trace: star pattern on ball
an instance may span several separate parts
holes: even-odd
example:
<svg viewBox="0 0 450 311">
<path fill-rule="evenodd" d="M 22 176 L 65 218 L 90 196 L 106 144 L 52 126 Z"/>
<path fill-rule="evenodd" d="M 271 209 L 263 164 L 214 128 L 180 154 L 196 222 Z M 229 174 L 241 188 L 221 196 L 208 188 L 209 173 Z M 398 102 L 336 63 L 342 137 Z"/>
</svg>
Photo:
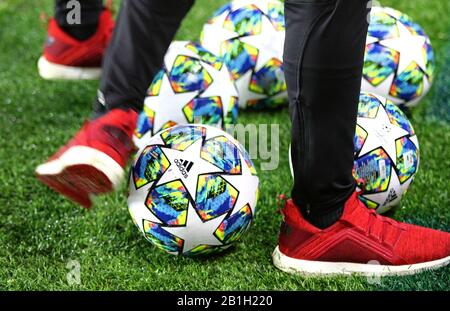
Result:
<svg viewBox="0 0 450 311">
<path fill-rule="evenodd" d="M 409 135 L 407 131 L 396 125 L 392 124 L 384 107 L 385 106 L 380 105 L 375 118 L 358 117 L 357 123 L 369 133 L 375 133 L 373 134 L 369 134 L 366 139 L 360 152 L 360 156 L 370 152 L 380 147 L 384 149 L 391 159 L 394 164 L 396 164 L 396 139 Z"/>
<path fill-rule="evenodd" d="M 396 74 L 392 74 L 377 86 L 372 85 L 372 84 L 363 78 L 362 81 L 363 90 L 374 94 L 383 94 L 387 97 L 386 98 L 398 105 L 404 103 L 404 100 L 394 97 L 388 94 L 386 94 L 385 90 L 389 90 L 394 80 Z"/>
<path fill-rule="evenodd" d="M 249 87 L 252 77 L 253 72 L 252 71 L 248 71 L 241 77 L 234 83 L 236 83 L 236 87 L 240 90 L 239 99 L 238 99 L 240 108 L 241 107 L 245 107 L 247 106 L 247 102 L 251 100 L 257 100 L 266 98 L 266 95 L 258 93 L 251 91 Z"/>
<path fill-rule="evenodd" d="M 164 60 L 165 67 L 166 67 L 168 72 L 171 72 L 172 68 L 175 63 L 175 61 L 180 55 L 190 57 L 194 59 L 198 59 L 198 55 L 194 52 L 184 47 L 189 43 L 185 41 L 179 41 L 181 42 L 176 42 L 171 44 L 168 51 L 166 53 Z M 182 51 L 181 53 L 173 52 L 170 51 Z"/>
<path fill-rule="evenodd" d="M 265 2 L 269 2 L 267 1 L 260 1 L 262 2 L 264 3 L 260 4 L 258 3 L 259 1 L 251 0 L 236 0 L 232 2 L 232 11 L 235 11 L 239 9 L 250 5 L 255 6 L 262 12 L 267 15 L 268 13 L 268 7 Z"/>
<path fill-rule="evenodd" d="M 179 227 L 163 227 L 164 230 L 184 240 L 182 252 L 187 252 L 200 245 L 220 246 L 224 245 L 221 241 L 217 239 L 214 233 L 222 222 L 226 216 L 226 214 L 220 216 L 207 221 L 203 222 L 191 204 L 189 204 L 187 215 L 186 225 Z"/>
<path fill-rule="evenodd" d="M 376 43 L 380 40 L 376 37 L 375 37 L 368 35 L 366 39 L 366 46 L 373 43 Z"/>
<path fill-rule="evenodd" d="M 284 32 L 278 31 L 274 28 L 273 24 L 270 22 L 268 18 L 262 18 L 262 26 L 260 34 L 253 35 L 240 38 L 241 41 L 250 45 L 258 49 L 258 54 L 255 69 L 257 71 L 259 70 L 273 58 L 280 60 L 282 60 L 283 56 L 283 49 L 285 37 Z"/>
<path fill-rule="evenodd" d="M 426 56 L 423 52 L 423 47 L 427 40 L 427 38 L 423 36 L 413 34 L 400 22 L 395 23 L 399 32 L 398 37 L 381 40 L 379 43 L 384 46 L 392 49 L 400 53 L 400 60 L 398 66 L 398 72 L 404 71 L 411 63 L 415 63 L 426 73 L 426 64 L 427 60 Z"/>
<path fill-rule="evenodd" d="M 258 179 L 256 176 L 252 175 L 248 166 L 245 161 L 241 155 L 241 163 L 242 171 L 240 175 L 222 175 L 222 179 L 223 178 L 231 185 L 235 188 L 239 190 L 239 194 L 233 210 L 232 214 L 238 211 L 243 207 L 250 202 L 256 202 L 257 191 L 251 190 L 257 188 L 258 183 Z M 253 204 L 250 207 L 254 216 L 255 211 L 255 207 Z M 243 176 L 247 176 L 246 179 L 242 178 Z"/>
<path fill-rule="evenodd" d="M 146 98 L 144 104 L 149 108 L 155 112 L 155 118 L 153 127 L 154 131 L 159 131 L 167 122 L 172 121 L 178 123 L 183 122 L 183 119 L 187 123 L 186 117 L 183 112 L 183 107 L 189 102 L 197 96 L 198 92 L 192 92 L 176 93 L 172 88 L 169 80 L 166 74 L 164 74 L 161 84 L 161 88 L 160 93 L 165 94 L 164 98 L 169 98 L 171 99 L 170 103 L 161 102 L 161 96 L 150 96 Z"/>
<path fill-rule="evenodd" d="M 238 37 L 237 33 L 227 29 L 224 27 L 218 27 L 215 25 L 223 25 L 227 17 L 229 12 L 225 12 L 216 18 L 214 25 L 206 24 L 203 29 L 203 36 L 208 39 L 207 44 L 204 43 L 205 48 L 217 55 L 222 55 L 221 47 L 223 42 L 233 38 Z"/>
<path fill-rule="evenodd" d="M 203 65 L 210 75 L 214 82 L 201 94 L 200 98 L 216 96 L 218 94 L 222 94 L 221 101 L 223 106 L 223 110 L 224 116 L 228 111 L 229 106 L 232 97 L 238 97 L 238 94 L 236 88 L 233 83 L 230 82 L 230 74 L 228 70 L 224 64 L 219 71 L 207 64 L 202 62 L 202 66 Z M 224 93 L 227 96 L 223 96 Z"/>
<path fill-rule="evenodd" d="M 148 208 L 141 208 L 137 205 L 130 204 L 131 202 L 129 203 L 130 212 L 135 216 L 134 219 L 144 219 L 152 222 L 162 224 L 161 220 L 154 215 Z M 138 190 L 134 199 L 140 202 L 146 202 L 147 200 L 148 194 L 151 190 L 152 186 L 152 182 L 141 188 L 139 192 Z M 144 231 L 143 225 L 142 221 L 137 224 L 140 228 Z M 133 177 L 131 173 L 130 178 L 130 185 L 134 184 Z"/>
<path fill-rule="evenodd" d="M 384 206 L 388 205 L 389 206 L 398 204 L 402 196 L 402 194 L 406 192 L 413 178 L 408 179 L 405 183 L 401 184 L 398 177 L 397 173 L 393 167 L 392 170 L 389 185 L 386 191 L 370 194 L 364 194 L 364 197 L 371 201 L 376 203 L 380 206 Z M 382 210 L 378 212 L 383 212 Z M 388 193 L 388 196 L 385 194 Z"/>
<path fill-rule="evenodd" d="M 160 185 L 171 181 L 180 179 L 190 194 L 196 194 L 198 177 L 200 175 L 218 173 L 224 173 L 221 169 L 198 156 L 200 154 L 203 144 L 202 139 L 199 139 L 183 151 L 160 146 L 169 162 L 173 164 L 169 167 L 158 181 L 158 185 Z M 176 162 L 182 162 L 186 161 L 193 164 L 188 171 L 183 172 L 176 164 Z M 193 200 L 196 200 L 194 196 Z"/>
</svg>

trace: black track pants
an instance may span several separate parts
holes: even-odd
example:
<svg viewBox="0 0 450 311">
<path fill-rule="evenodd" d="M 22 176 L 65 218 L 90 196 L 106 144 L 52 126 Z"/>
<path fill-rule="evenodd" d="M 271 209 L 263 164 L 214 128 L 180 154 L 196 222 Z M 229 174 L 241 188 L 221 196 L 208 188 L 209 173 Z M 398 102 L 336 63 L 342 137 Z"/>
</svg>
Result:
<svg viewBox="0 0 450 311">
<path fill-rule="evenodd" d="M 114 108 L 131 108 L 141 112 L 146 92 L 156 74 L 160 69 L 166 52 L 177 31 L 182 20 L 194 3 L 194 0 L 123 0 L 113 38 L 105 57 L 100 85 L 100 94 L 99 99 L 94 105 L 94 111 L 97 115 Z"/>
<path fill-rule="evenodd" d="M 352 176 L 353 158 L 353 143 L 362 72 L 365 42 L 367 33 L 369 8 L 367 0 L 285 0 L 286 25 L 287 29 L 284 54 L 284 64 L 290 104 L 290 112 L 292 124 L 292 156 L 295 179 L 292 195 L 294 202 L 300 207 L 303 215 L 314 223 L 316 219 L 331 217 L 331 223 L 339 218 L 343 205 L 355 188 L 355 182 Z"/>
</svg>

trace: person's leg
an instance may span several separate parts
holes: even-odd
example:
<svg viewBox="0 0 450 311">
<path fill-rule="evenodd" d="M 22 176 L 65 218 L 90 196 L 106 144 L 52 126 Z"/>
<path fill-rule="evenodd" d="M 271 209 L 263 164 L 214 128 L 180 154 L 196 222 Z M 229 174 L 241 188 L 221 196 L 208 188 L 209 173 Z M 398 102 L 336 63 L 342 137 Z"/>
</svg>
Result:
<svg viewBox="0 0 450 311">
<path fill-rule="evenodd" d="M 304 217 L 316 226 L 325 227 L 335 222 L 341 214 L 345 202 L 356 188 L 352 175 L 353 159 L 353 141 L 360 88 L 366 35 L 368 26 L 367 17 L 369 13 L 366 0 L 286 0 L 286 24 L 287 28 L 284 58 L 284 65 L 290 103 L 290 111 L 292 123 L 292 147 L 291 152 L 295 181 L 292 193 L 293 200 L 300 208 Z"/>
<path fill-rule="evenodd" d="M 111 191 L 119 185 L 124 175 L 124 168 L 133 149 L 132 136 L 136 126 L 137 116 L 142 107 L 147 88 L 163 62 L 164 55 L 184 16 L 193 4 L 194 0 L 124 0 L 111 44 L 107 51 L 101 81 L 101 94 L 95 108 L 95 118 L 87 122 L 71 141 L 47 161 L 36 169 L 37 177 L 51 188 L 87 208 L 92 205 L 91 196 L 97 194 Z"/>
<path fill-rule="evenodd" d="M 59 26 L 67 33 L 73 37 L 81 41 L 90 38 L 97 30 L 99 19 L 104 8 L 103 5 L 103 0 L 79 0 L 74 4 L 74 0 L 55 0 L 55 19 Z M 79 23 L 73 23 L 73 11 L 79 8 Z"/>
<path fill-rule="evenodd" d="M 110 41 L 111 35 L 114 28 L 114 22 L 111 11 L 108 7 L 103 7 L 103 0 L 56 0 L 55 5 L 55 16 L 49 20 L 46 40 L 43 53 L 38 62 L 38 70 L 42 78 L 47 79 L 68 79 L 72 80 L 89 79 L 99 79 L 101 72 L 101 65 L 105 51 Z"/>
<path fill-rule="evenodd" d="M 114 33 L 110 48 L 106 54 L 100 86 L 99 98 L 94 105 L 94 111 L 97 116 L 115 108 L 131 108 L 138 112 L 142 110 L 145 94 L 154 76 L 160 69 L 166 51 L 179 27 L 182 20 L 193 4 L 195 0 L 124 0 L 118 19 L 119 28 Z"/>
<path fill-rule="evenodd" d="M 355 129 L 365 41 L 368 24 L 367 0 L 285 0 L 287 29 L 284 62 L 289 97 L 292 126 L 292 157 L 295 179 L 291 200 L 287 200 L 282 212 L 283 220 L 280 230 L 279 243 L 273 254 L 273 263 L 280 269 L 287 272 L 312 275 L 357 273 L 376 276 L 412 274 L 425 269 L 437 268 L 450 263 L 450 234 L 395 221 L 379 215 L 373 210 L 367 209 L 358 198 L 352 176 L 353 158 L 353 139 Z"/>
</svg>

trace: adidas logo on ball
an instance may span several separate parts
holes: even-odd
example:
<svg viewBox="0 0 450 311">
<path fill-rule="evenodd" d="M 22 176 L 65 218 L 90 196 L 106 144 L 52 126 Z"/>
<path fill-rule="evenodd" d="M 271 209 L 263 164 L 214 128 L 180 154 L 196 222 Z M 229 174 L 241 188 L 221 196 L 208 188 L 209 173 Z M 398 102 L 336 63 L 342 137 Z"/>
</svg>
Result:
<svg viewBox="0 0 450 311">
<path fill-rule="evenodd" d="M 389 193 L 384 203 L 385 204 L 386 204 L 395 200 L 398 198 L 395 190 L 393 189 L 392 188 L 389 192 Z"/>
<path fill-rule="evenodd" d="M 185 179 L 186 178 L 188 177 L 188 174 L 192 168 L 194 162 L 193 162 L 186 160 L 179 159 L 175 159 L 175 161 L 174 161 L 177 166 Z"/>
</svg>

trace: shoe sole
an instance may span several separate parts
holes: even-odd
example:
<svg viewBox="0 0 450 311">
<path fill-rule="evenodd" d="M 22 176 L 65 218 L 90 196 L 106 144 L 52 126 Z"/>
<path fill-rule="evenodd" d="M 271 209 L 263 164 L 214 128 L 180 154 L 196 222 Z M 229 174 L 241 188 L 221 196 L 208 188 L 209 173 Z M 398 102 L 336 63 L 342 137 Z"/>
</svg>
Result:
<svg viewBox="0 0 450 311">
<path fill-rule="evenodd" d="M 395 276 L 412 275 L 427 270 L 435 269 L 446 266 L 450 263 L 450 256 L 437 260 L 421 263 L 409 265 L 401 265 L 397 266 L 393 265 L 365 264 L 358 263 L 336 262 L 314 261 L 297 259 L 284 255 L 277 246 L 272 255 L 273 262 L 276 267 L 284 272 L 306 276 L 318 276 L 341 275 L 345 275 L 356 274 L 370 277 L 371 276 Z"/>
<path fill-rule="evenodd" d="M 123 178 L 124 172 L 123 168 L 114 160 L 104 153 L 92 148 L 83 146 L 76 146 L 69 149 L 58 158 L 38 166 L 36 170 L 36 174 L 38 179 L 52 189 L 84 207 L 89 208 L 92 206 L 91 196 L 107 193 L 112 191 L 118 187 Z"/>
<path fill-rule="evenodd" d="M 78 67 L 68 66 L 58 64 L 50 62 L 43 56 L 41 56 L 38 61 L 38 70 L 40 75 L 43 79 L 50 80 L 95 80 L 100 78 L 101 72 L 101 68 Z"/>
</svg>

